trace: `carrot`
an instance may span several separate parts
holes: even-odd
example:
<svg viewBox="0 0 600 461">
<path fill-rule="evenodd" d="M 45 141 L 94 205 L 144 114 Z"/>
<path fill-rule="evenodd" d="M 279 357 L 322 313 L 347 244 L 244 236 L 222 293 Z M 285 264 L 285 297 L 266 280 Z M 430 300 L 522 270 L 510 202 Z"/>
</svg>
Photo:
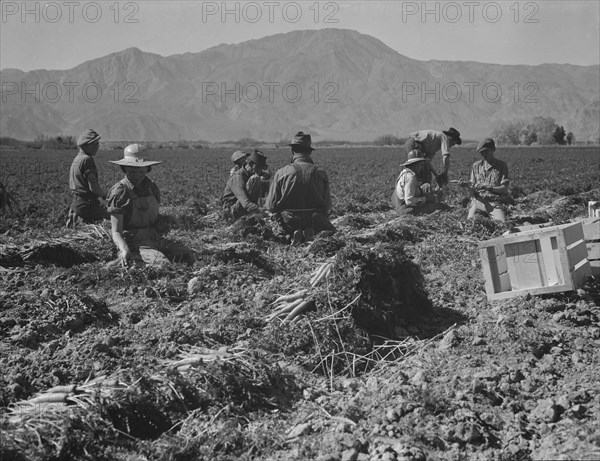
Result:
<svg viewBox="0 0 600 461">
<path fill-rule="evenodd" d="M 295 293 L 278 297 L 273 303 L 275 304 L 281 302 L 287 302 L 294 301 L 305 296 L 308 291 L 307 289 L 303 289 Z"/>
<path fill-rule="evenodd" d="M 327 265 L 327 266 L 311 284 L 311 287 L 315 287 L 320 284 L 323 279 L 327 277 L 333 266 L 333 264 L 331 263 Z"/>
<path fill-rule="evenodd" d="M 65 393 L 52 393 L 48 394 L 43 394 L 34 398 L 29 400 L 30 403 L 41 403 L 66 402 L 67 398 L 69 394 Z"/>
<path fill-rule="evenodd" d="M 64 386 L 56 386 L 51 388 L 46 391 L 48 393 L 65 393 L 69 394 L 73 393 L 77 391 L 77 389 L 76 385 L 66 385 Z"/>
<path fill-rule="evenodd" d="M 324 263 L 315 271 L 311 277 L 310 281 L 311 287 L 313 283 L 319 276 L 325 270 L 329 263 L 325 262 L 327 263 Z"/>
<path fill-rule="evenodd" d="M 289 312 L 292 310 L 304 300 L 300 298 L 281 307 L 281 308 L 274 311 L 273 314 L 278 315 L 282 314 L 283 313 Z"/>
<path fill-rule="evenodd" d="M 313 301 L 307 300 L 300 304 L 291 312 L 284 318 L 283 323 L 287 323 L 294 319 L 294 318 L 298 316 L 305 311 L 312 302 Z"/>
</svg>

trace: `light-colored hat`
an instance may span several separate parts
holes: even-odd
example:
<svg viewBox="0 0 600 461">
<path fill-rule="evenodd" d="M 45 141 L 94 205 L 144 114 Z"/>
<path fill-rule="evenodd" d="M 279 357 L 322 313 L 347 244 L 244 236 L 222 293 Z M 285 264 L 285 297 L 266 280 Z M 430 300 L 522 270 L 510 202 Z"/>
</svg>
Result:
<svg viewBox="0 0 600 461">
<path fill-rule="evenodd" d="M 164 162 L 158 161 L 146 160 L 140 155 L 146 149 L 143 145 L 139 144 L 132 144 L 127 146 L 124 150 L 124 158 L 120 160 L 114 161 L 108 161 L 111 163 L 122 166 L 145 167 L 161 164 Z"/>
<path fill-rule="evenodd" d="M 240 160 L 250 155 L 250 153 L 240 150 L 233 152 L 231 159 L 232 162 L 235 163 L 239 160 Z"/>
<path fill-rule="evenodd" d="M 492 152 L 496 150 L 495 141 L 491 138 L 485 138 L 484 140 L 479 143 L 476 149 L 477 153 L 483 153 L 488 151 L 492 151 Z"/>
<path fill-rule="evenodd" d="M 415 149 L 410 151 L 407 156 L 407 161 L 404 163 L 400 165 L 405 166 L 418 162 L 423 161 L 425 161 L 424 154 L 420 151 Z"/>
</svg>

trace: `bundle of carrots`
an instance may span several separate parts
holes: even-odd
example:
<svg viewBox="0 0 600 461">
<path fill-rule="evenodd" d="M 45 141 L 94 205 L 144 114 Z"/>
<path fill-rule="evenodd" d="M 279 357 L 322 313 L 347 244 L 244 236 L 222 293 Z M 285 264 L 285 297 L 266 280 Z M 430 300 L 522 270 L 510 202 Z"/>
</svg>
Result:
<svg viewBox="0 0 600 461">
<path fill-rule="evenodd" d="M 272 313 L 264 319 L 269 322 L 278 319 L 285 323 L 295 323 L 300 319 L 301 315 L 314 307 L 314 302 L 311 298 L 310 290 L 319 286 L 328 276 L 331 272 L 334 266 L 334 261 L 328 260 L 320 265 L 312 274 L 309 284 L 311 287 L 302 289 L 294 293 L 278 297 L 273 303 L 275 307 Z"/>
<path fill-rule="evenodd" d="M 42 413 L 47 415 L 49 410 L 61 410 L 76 406 L 82 408 L 87 408 L 93 404 L 93 396 L 98 395 L 106 397 L 116 390 L 121 390 L 128 387 L 117 379 L 105 376 L 101 376 L 92 380 L 88 380 L 84 384 L 78 385 L 71 384 L 67 385 L 56 386 L 49 389 L 28 400 L 15 403 L 9 410 L 11 417 L 8 422 L 16 423 L 30 417 L 39 418 Z"/>
</svg>

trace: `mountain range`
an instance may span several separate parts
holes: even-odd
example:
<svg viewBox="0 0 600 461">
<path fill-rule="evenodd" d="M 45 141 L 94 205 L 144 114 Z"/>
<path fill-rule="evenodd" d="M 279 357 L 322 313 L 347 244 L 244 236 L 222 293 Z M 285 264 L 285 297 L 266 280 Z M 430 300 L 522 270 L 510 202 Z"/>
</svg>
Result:
<svg viewBox="0 0 600 461">
<path fill-rule="evenodd" d="M 234 140 L 246 137 L 273 142 L 291 137 L 295 131 L 309 131 L 315 139 L 366 141 L 387 134 L 402 137 L 419 129 L 445 129 L 454 126 L 467 138 L 474 139 L 489 135 L 499 123 L 542 116 L 552 117 L 579 141 L 600 138 L 600 66 L 578 66 L 566 64 L 504 65 L 473 62 L 421 61 L 406 57 L 371 36 L 345 29 L 321 29 L 289 32 L 235 44 L 222 44 L 197 53 L 185 53 L 166 57 L 132 48 L 85 62 L 69 70 L 32 70 L 3 69 L 0 73 L 2 88 L 0 135 L 23 139 L 33 139 L 39 135 L 76 134 L 88 127 L 95 128 L 106 141 L 164 141 L 181 139 L 215 141 Z"/>
</svg>

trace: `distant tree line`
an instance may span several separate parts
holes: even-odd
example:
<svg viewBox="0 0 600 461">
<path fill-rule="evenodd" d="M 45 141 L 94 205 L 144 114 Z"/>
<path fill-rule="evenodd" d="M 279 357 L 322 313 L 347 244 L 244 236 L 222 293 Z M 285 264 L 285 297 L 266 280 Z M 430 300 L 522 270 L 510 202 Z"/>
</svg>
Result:
<svg viewBox="0 0 600 461">
<path fill-rule="evenodd" d="M 542 145 L 549 145 L 553 144 L 564 145 L 570 145 L 575 143 L 575 137 L 572 132 L 566 133 L 564 127 L 557 124 L 553 118 L 549 117 L 538 116 L 529 121 L 523 120 L 512 122 L 501 122 L 494 130 L 492 136 L 497 140 L 498 144 L 505 145 L 522 145 L 529 146 L 533 144 Z"/>
<path fill-rule="evenodd" d="M 380 146 L 405 145 L 406 139 L 400 138 L 389 134 L 387 135 L 383 135 L 378 137 L 374 140 L 374 144 Z"/>
</svg>

